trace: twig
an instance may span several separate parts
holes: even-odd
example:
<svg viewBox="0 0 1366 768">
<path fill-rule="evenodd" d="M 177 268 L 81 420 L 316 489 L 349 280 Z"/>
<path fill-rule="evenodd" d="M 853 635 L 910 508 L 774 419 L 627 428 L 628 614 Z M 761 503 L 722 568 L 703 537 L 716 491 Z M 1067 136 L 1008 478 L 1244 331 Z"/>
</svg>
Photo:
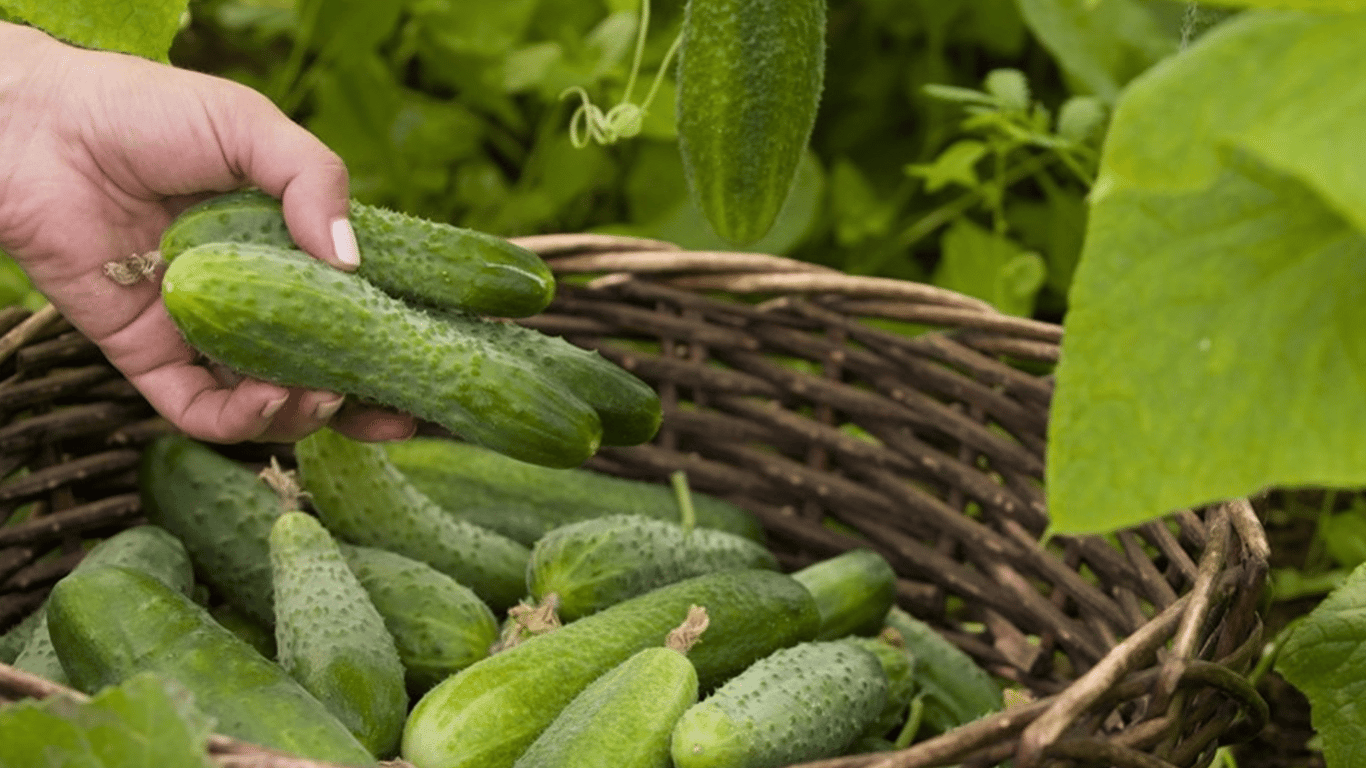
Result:
<svg viewBox="0 0 1366 768">
<path fill-rule="evenodd" d="M 61 318 L 60 312 L 51 304 L 47 304 L 0 338 L 0 362 L 2 362 L 43 332 L 48 326 Z"/>
</svg>

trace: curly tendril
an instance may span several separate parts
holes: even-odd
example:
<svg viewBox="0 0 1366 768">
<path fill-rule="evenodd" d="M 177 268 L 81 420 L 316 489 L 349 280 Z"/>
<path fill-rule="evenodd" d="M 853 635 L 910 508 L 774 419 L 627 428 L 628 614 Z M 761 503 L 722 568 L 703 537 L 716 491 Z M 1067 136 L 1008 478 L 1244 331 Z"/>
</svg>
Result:
<svg viewBox="0 0 1366 768">
<path fill-rule="evenodd" d="M 642 0 L 640 19 L 632 65 L 621 101 L 605 112 L 593 103 L 583 86 L 571 86 L 560 95 L 561 99 L 574 95 L 581 97 L 581 103 L 572 114 L 569 125 L 570 141 L 574 147 L 581 149 L 594 141 L 602 145 L 611 144 L 622 138 L 632 138 L 640 133 L 645 115 L 657 94 L 664 75 L 681 42 L 682 33 L 673 40 L 644 99 L 640 104 L 632 103 L 631 98 L 641 64 L 649 23 L 649 0 Z"/>
</svg>

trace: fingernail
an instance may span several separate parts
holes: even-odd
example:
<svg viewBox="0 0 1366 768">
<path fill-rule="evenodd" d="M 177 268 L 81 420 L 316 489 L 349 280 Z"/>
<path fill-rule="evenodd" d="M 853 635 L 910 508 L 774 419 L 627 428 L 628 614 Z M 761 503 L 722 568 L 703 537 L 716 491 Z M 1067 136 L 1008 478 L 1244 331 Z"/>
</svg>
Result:
<svg viewBox="0 0 1366 768">
<path fill-rule="evenodd" d="M 360 263 L 360 256 L 354 231 L 348 220 L 343 217 L 332 222 L 331 231 L 335 253 L 338 260 L 341 264 L 352 267 L 357 267 Z"/>
<path fill-rule="evenodd" d="M 386 426 L 393 425 L 393 427 L 377 431 L 380 433 L 376 437 L 376 442 L 403 442 L 413 437 L 416 433 L 417 425 L 414 421 L 410 423 L 400 431 L 395 422 L 385 422 Z"/>
<path fill-rule="evenodd" d="M 316 419 L 322 422 L 326 422 L 332 418 L 340 409 L 344 403 L 344 396 L 339 396 L 332 400 L 325 401 L 317 405 L 314 411 L 314 415 Z"/>
<path fill-rule="evenodd" d="M 268 401 L 261 411 L 261 418 L 264 420 L 269 420 L 279 413 L 288 401 L 288 395 L 275 400 Z"/>
</svg>

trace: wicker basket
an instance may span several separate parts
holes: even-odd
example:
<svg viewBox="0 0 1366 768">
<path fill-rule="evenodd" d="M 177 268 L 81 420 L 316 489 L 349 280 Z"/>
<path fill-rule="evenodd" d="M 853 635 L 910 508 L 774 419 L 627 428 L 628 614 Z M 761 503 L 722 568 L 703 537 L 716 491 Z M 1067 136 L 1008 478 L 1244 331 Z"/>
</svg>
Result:
<svg viewBox="0 0 1366 768">
<path fill-rule="evenodd" d="M 560 294 L 548 311 L 524 323 L 599 351 L 658 388 L 664 402 L 665 424 L 651 445 L 604 449 L 587 466 L 614 475 L 666 482 L 671 471 L 684 469 L 693 488 L 733 500 L 759 516 L 784 567 L 795 568 L 856 546 L 874 546 L 897 568 L 900 605 L 938 628 L 988 670 L 1024 690 L 1007 710 L 899 751 L 850 756 L 808 764 L 835 767 L 990 766 L 1009 759 L 1016 768 L 1050 765 L 1186 768 L 1208 764 L 1218 746 L 1250 737 L 1266 723 L 1267 706 L 1243 676 L 1260 650 L 1259 602 L 1269 557 L 1263 530 L 1246 500 L 1189 511 L 1109 537 L 1057 536 L 1041 544 L 1046 522 L 1042 481 L 1048 406 L 1062 331 L 1053 325 L 1003 315 L 975 299 L 922 284 L 847 275 L 802 262 L 762 255 L 684 251 L 666 243 L 603 236 L 553 235 L 520 240 L 543 255 L 561 278 Z M 80 542 L 140 522 L 133 470 L 141 444 L 167 428 L 92 346 L 51 313 L 0 312 L 0 413 L 0 462 L 6 475 L 23 466 L 30 472 L 0 484 L 2 509 L 37 500 L 44 514 L 0 529 L 0 630 L 34 607 L 80 557 Z M 221 765 L 304 765 L 225 738 L 210 745 Z M 0 665 L 0 698 L 52 693 L 53 687 Z M 224 449 L 244 460 L 260 460 L 281 446 L 243 445 Z"/>
</svg>

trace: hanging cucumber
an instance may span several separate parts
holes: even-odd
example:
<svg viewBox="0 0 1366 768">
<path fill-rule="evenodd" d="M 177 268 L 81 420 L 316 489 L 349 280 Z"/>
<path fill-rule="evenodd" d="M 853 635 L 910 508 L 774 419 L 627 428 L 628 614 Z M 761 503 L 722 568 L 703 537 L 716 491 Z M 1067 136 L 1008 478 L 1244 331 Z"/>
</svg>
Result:
<svg viewBox="0 0 1366 768">
<path fill-rule="evenodd" d="M 302 485 L 324 525 L 337 537 L 349 543 L 389 550 L 425 563 L 471 589 L 497 611 L 505 610 L 525 596 L 525 575 L 530 552 L 525 546 L 494 532 L 451 517 L 418 490 L 390 463 L 381 445 L 357 441 L 325 428 L 297 442 L 294 448 Z"/>
<path fill-rule="evenodd" d="M 598 677 L 642 649 L 658 645 L 692 605 L 706 606 L 710 621 L 705 640 L 690 651 L 702 690 L 707 690 L 776 649 L 811 638 L 820 620 L 813 599 L 803 586 L 783 574 L 762 570 L 739 570 L 701 576 L 662 587 L 518 644 L 476 663 L 433 688 L 414 706 L 404 730 L 402 757 L 420 768 L 508 768 L 574 697 Z"/>
<path fill-rule="evenodd" d="M 48 613 L 51 635 L 63 667 L 76 688 L 89 694 L 142 672 L 153 672 L 176 680 L 193 694 L 196 707 L 214 719 L 217 732 L 298 756 L 353 766 L 375 765 L 375 759 L 327 709 L 275 663 L 264 658 L 241 639 L 216 623 L 205 609 L 146 574 L 116 566 L 74 574 L 57 583 L 50 596 Z"/>
<path fill-rule="evenodd" d="M 743 568 L 779 569 L 776 557 L 762 545 L 731 533 L 702 528 L 687 530 L 679 524 L 635 515 L 613 515 L 564 525 L 549 532 L 534 544 L 527 570 L 527 586 L 531 596 L 539 601 L 553 592 L 558 598 L 558 614 L 565 621 L 569 622 L 655 588 L 690 577 L 723 570 Z"/>
<path fill-rule="evenodd" d="M 634 514 L 676 522 L 682 519 L 675 494 L 668 486 L 642 481 L 619 478 L 579 468 L 557 469 L 527 463 L 470 443 L 438 437 L 421 437 L 384 445 L 389 457 L 411 482 L 452 515 L 500 532 L 529 546 L 554 527 L 611 514 Z M 690 493 L 698 526 L 727 531 L 761 543 L 764 539 L 763 530 L 753 513 L 717 497 L 695 492 Z"/>
<path fill-rule="evenodd" d="M 498 622 L 491 610 L 472 590 L 426 564 L 399 554 L 375 548 L 342 544 L 340 549 L 393 636 L 406 673 L 407 686 L 411 695 L 419 696 L 447 677 L 487 656 L 499 633 Z"/>
<path fill-rule="evenodd" d="M 373 755 L 387 758 L 395 753 L 408 706 L 403 669 L 394 639 L 360 582 L 348 566 L 332 537 L 313 516 L 298 511 L 282 514 L 274 524 L 269 539 L 274 589 L 275 627 L 278 664 L 330 710 Z"/>
<path fill-rule="evenodd" d="M 161 283 L 165 307 L 191 346 L 233 369 L 279 384 L 336 391 L 391 406 L 441 425 L 467 439 L 526 461 L 560 467 L 579 465 L 597 450 L 603 432 L 598 414 L 563 382 L 543 374 L 542 367 L 506 323 L 467 318 L 435 317 L 388 296 L 355 274 L 343 272 L 300 252 L 272 246 L 213 243 L 190 248 L 171 262 Z"/>
<path fill-rule="evenodd" d="M 526 317 L 542 311 L 554 296 L 555 279 L 549 268 L 534 252 L 489 234 L 415 217 L 353 201 L 349 215 L 362 259 L 356 273 L 392 296 L 420 305 L 502 317 Z M 169 263 L 191 247 L 215 242 L 260 244 L 289 248 L 297 247 L 286 226 L 280 201 L 259 190 L 243 190 L 211 198 L 183 212 L 163 233 L 159 255 Z"/>
<path fill-rule="evenodd" d="M 672 735 L 671 754 L 676 768 L 772 768 L 834 756 L 842 753 L 877 722 L 886 704 L 888 683 L 877 655 L 855 643 L 837 640 L 803 643 L 776 651 L 747 668 L 680 716 Z"/>
<path fill-rule="evenodd" d="M 826 0 L 688 0 L 685 8 L 677 74 L 677 124 L 680 149 L 687 181 L 695 201 L 719 235 L 740 246 L 756 241 L 770 229 L 790 191 L 801 156 L 809 143 L 819 104 L 824 75 Z"/>
</svg>

